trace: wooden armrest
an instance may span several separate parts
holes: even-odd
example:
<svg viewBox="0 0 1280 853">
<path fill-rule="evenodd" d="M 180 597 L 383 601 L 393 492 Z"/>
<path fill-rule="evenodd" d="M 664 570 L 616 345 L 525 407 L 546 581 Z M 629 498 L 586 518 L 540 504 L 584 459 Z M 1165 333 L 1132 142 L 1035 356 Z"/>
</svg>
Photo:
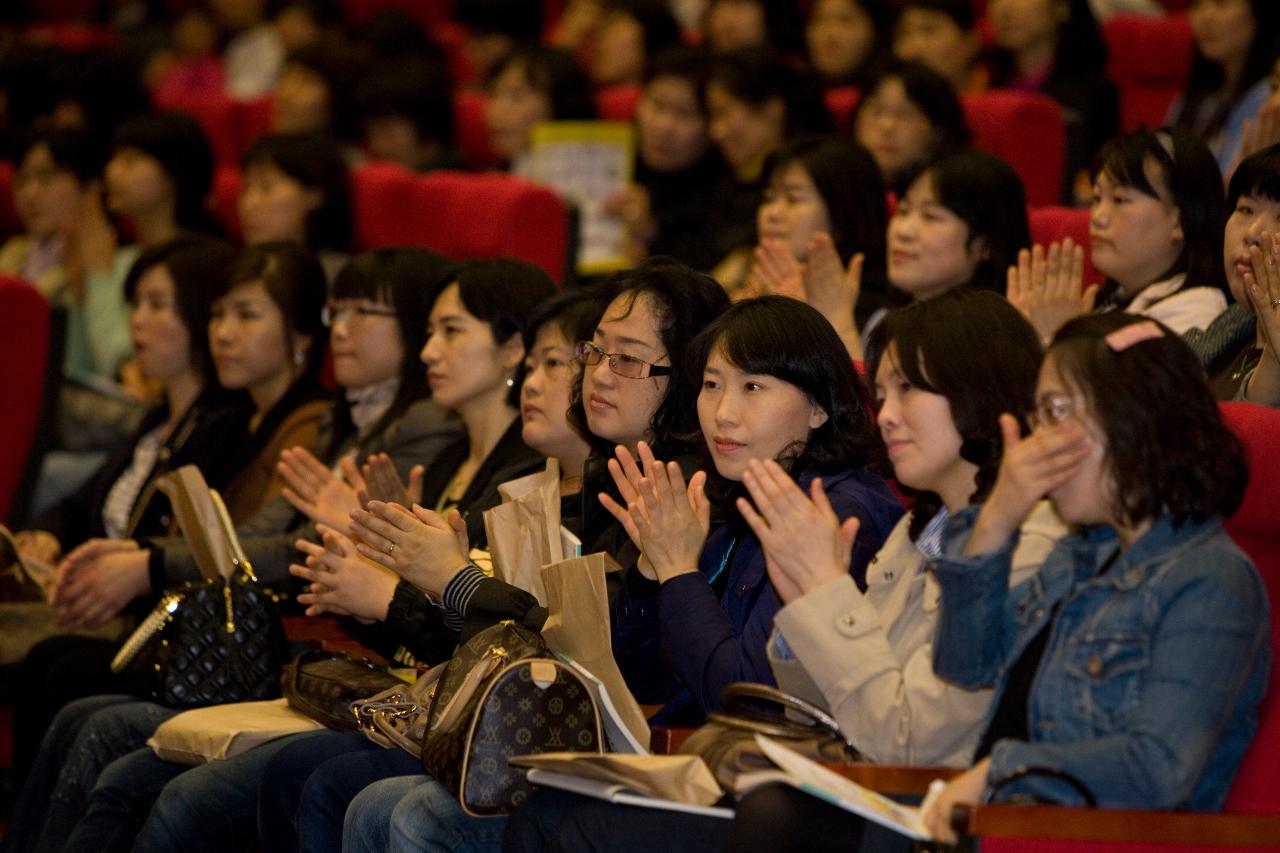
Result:
<svg viewBox="0 0 1280 853">
<path fill-rule="evenodd" d="M 927 791 L 929 784 L 936 779 L 948 780 L 964 771 L 957 768 L 937 766 L 913 766 L 881 765 L 869 763 L 825 763 L 824 766 L 836 773 L 874 791 L 890 795 L 923 796 Z"/>
<path fill-rule="evenodd" d="M 295 616 L 283 616 L 282 621 L 287 639 L 291 642 L 306 642 L 325 651 L 337 653 L 345 653 L 356 659 L 365 658 L 376 664 L 384 664 L 388 662 L 384 657 L 355 640 L 344 630 L 336 617 L 326 615 L 317 617 Z"/>
<path fill-rule="evenodd" d="M 1280 839 L 1280 815 L 1239 815 L 1014 805 L 955 805 L 951 817 L 951 824 L 958 832 L 980 837 L 1018 837 L 1045 840 L 1086 841 L 1113 843 L 1163 843 L 1227 845 L 1245 847 L 1274 847 Z"/>
<path fill-rule="evenodd" d="M 679 747 L 696 729 L 687 727 L 652 727 L 651 732 L 650 751 L 655 754 L 664 755 L 675 754 Z"/>
</svg>

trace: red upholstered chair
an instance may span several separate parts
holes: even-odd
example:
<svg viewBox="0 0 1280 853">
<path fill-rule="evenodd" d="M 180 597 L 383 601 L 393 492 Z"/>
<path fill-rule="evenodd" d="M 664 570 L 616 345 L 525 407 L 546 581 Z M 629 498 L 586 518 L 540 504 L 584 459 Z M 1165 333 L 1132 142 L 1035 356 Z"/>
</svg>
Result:
<svg viewBox="0 0 1280 853">
<path fill-rule="evenodd" d="M 223 94 L 216 94 L 164 99 L 156 104 L 160 109 L 187 114 L 197 121 L 210 142 L 217 163 L 221 165 L 237 165 L 245 144 L 244 126 L 245 122 L 245 103 Z"/>
<path fill-rule="evenodd" d="M 834 126 L 839 133 L 848 133 L 851 128 L 852 114 L 860 99 L 860 90 L 852 85 L 827 89 L 824 93 L 824 101 Z"/>
<path fill-rule="evenodd" d="M 1065 149 L 1065 127 L 1060 108 L 1056 102 L 1044 95 L 1006 90 L 992 90 L 984 93 L 963 95 L 961 100 L 967 120 L 973 132 L 975 147 L 1004 158 L 1022 177 L 1029 206 L 1056 205 L 1061 195 L 1063 160 Z"/>
<path fill-rule="evenodd" d="M 213 214 L 226 230 L 228 238 L 237 241 L 243 240 L 238 217 L 238 199 L 241 187 L 241 173 L 235 165 L 221 165 L 215 170 L 212 193 Z"/>
<path fill-rule="evenodd" d="M 417 175 L 401 166 L 385 162 L 368 162 L 351 169 L 351 177 L 355 223 L 355 243 L 359 250 L 401 245 L 413 245 L 437 248 L 423 222 L 428 215 L 423 201 L 420 183 Z"/>
<path fill-rule="evenodd" d="M 478 171 L 490 168 L 497 164 L 498 158 L 490 146 L 484 115 L 486 96 L 481 92 L 470 90 L 458 90 L 454 98 L 455 126 L 455 138 L 467 167 Z"/>
<path fill-rule="evenodd" d="M 32 472 L 28 466 L 34 456 L 39 423 L 44 412 L 47 378 L 57 373 L 49 369 L 51 346 L 51 311 L 43 297 L 23 280 L 0 274 L 0 388 L 3 394 L 3 403 L 0 407 L 0 519 L 7 518 L 15 502 L 19 488 L 29 484 L 24 482 Z"/>
<path fill-rule="evenodd" d="M 460 172 L 432 172 L 418 178 L 423 192 L 418 222 L 425 244 L 458 259 L 509 256 L 525 259 L 539 266 L 558 282 L 563 283 L 571 264 L 572 252 L 569 214 L 565 203 L 550 189 L 511 175 L 492 173 L 478 175 Z"/>
<path fill-rule="evenodd" d="M 1101 283 L 1103 276 L 1092 266 L 1089 237 L 1089 209 L 1050 206 L 1048 207 L 1030 207 L 1028 212 L 1031 235 L 1033 242 L 1047 246 L 1051 243 L 1069 237 L 1078 245 L 1083 245 L 1085 252 L 1084 283 L 1088 284 Z"/>
<path fill-rule="evenodd" d="M 249 144 L 270 132 L 272 119 L 273 99 L 271 95 L 266 95 L 259 98 L 242 102 L 240 135 L 241 133 L 241 151 L 247 148 Z"/>
<path fill-rule="evenodd" d="M 1158 127 L 1165 123 L 1170 107 L 1182 93 L 1188 81 L 1193 51 L 1192 35 L 1185 14 L 1177 14 L 1161 17 L 1120 14 L 1109 19 L 1102 27 L 1108 47 L 1108 75 L 1116 85 L 1119 93 L 1121 126 L 1124 131 L 1142 126 Z"/>
<path fill-rule="evenodd" d="M 9 161 L 0 161 L 0 235 L 10 235 L 20 233 L 23 229 L 15 208 L 13 198 L 13 185 L 17 167 Z"/>
<path fill-rule="evenodd" d="M 1203 814 L 1015 806 L 986 806 L 959 809 L 955 818 L 980 839 L 981 853 L 1092 853 L 1098 851 L 1206 853 L 1246 848 L 1280 850 L 1280 787 L 1276 783 L 1276 761 L 1280 753 L 1280 680 L 1272 677 L 1260 714 L 1260 726 L 1236 776 L 1223 814 Z M 1252 558 L 1266 585 L 1270 604 L 1273 657 L 1280 654 L 1280 527 L 1280 500 L 1276 499 L 1280 470 L 1280 410 L 1244 403 L 1223 403 L 1220 407 L 1226 423 L 1242 439 L 1250 458 L 1250 483 L 1241 507 L 1225 526 L 1232 537 Z"/>
<path fill-rule="evenodd" d="M 602 88 L 596 91 L 594 97 L 598 115 L 600 119 L 610 121 L 630 122 L 634 116 L 635 111 L 641 92 L 641 87 L 637 85 L 616 85 Z"/>
</svg>

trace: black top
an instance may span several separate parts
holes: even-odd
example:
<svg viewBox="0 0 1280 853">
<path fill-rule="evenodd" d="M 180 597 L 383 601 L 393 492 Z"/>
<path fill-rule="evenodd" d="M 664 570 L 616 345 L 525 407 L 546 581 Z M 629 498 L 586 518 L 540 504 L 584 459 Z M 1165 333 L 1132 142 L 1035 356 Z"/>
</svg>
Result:
<svg viewBox="0 0 1280 853">
<path fill-rule="evenodd" d="M 650 255 L 670 255 L 696 269 L 709 271 L 728 253 L 719 249 L 720 236 L 716 231 L 722 219 L 716 212 L 721 201 L 720 190 L 729 178 L 729 172 L 718 152 L 712 149 L 691 167 L 675 172 L 658 172 L 646 166 L 642 160 L 637 159 L 635 180 L 648 191 L 650 210 L 657 227 L 657 233 L 649 245 Z"/>
</svg>

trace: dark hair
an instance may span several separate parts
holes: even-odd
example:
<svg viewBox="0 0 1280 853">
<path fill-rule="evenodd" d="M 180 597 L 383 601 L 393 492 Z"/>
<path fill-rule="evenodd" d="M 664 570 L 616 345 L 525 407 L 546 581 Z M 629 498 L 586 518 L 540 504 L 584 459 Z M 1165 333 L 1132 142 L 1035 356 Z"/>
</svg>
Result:
<svg viewBox="0 0 1280 853">
<path fill-rule="evenodd" d="M 870 290 L 881 292 L 886 289 L 886 232 L 888 221 L 885 188 L 874 160 L 866 149 L 847 140 L 831 137 L 808 137 L 792 141 L 773 154 L 766 163 L 766 172 L 771 180 L 789 165 L 796 164 L 802 167 L 811 179 L 825 206 L 832 239 L 842 260 L 846 262 L 857 252 L 864 253 L 863 284 Z"/>
<path fill-rule="evenodd" d="M 895 80 L 900 82 L 908 99 L 924 114 L 932 129 L 933 139 L 923 161 L 965 148 L 971 140 L 971 132 L 961 104 L 950 82 L 931 68 L 915 61 L 892 63 L 881 73 L 870 81 L 854 111 L 851 122 L 856 131 L 859 115 L 876 91 L 888 82 Z M 892 189 L 900 194 L 906 191 L 913 168 L 909 165 L 902 174 L 885 177 Z"/>
<path fill-rule="evenodd" d="M 1061 80 L 1075 81 L 1096 78 L 1104 73 L 1107 57 L 1107 45 L 1087 0 L 1063 0 L 1068 6 L 1068 19 L 1059 25 L 1054 56 L 1046 82 Z M 993 72 L 993 85 L 1004 86 L 1017 76 L 1016 59 L 1010 51 L 997 48 L 991 52 L 990 64 Z"/>
<path fill-rule="evenodd" d="M 446 69 L 437 63 L 425 61 L 421 57 L 405 56 L 375 64 L 358 86 L 356 94 L 362 121 L 389 117 L 404 118 L 411 122 L 421 139 L 449 148 L 453 143 L 454 123 L 452 87 Z"/>
<path fill-rule="evenodd" d="M 733 98 L 758 110 L 774 99 L 779 99 L 785 107 L 784 136 L 828 132 L 832 129 L 830 113 L 826 108 L 820 84 L 814 75 L 789 63 L 771 48 L 743 48 L 715 56 L 711 63 L 708 82 L 721 86 Z"/>
<path fill-rule="evenodd" d="M 704 15 L 719 2 L 750 3 L 759 7 L 763 10 L 766 35 L 766 43 L 786 54 L 799 54 L 803 47 L 802 21 L 797 3 L 792 0 L 708 0 Z"/>
<path fill-rule="evenodd" d="M 648 296 L 653 303 L 661 342 L 678 374 L 681 362 L 692 339 L 730 304 L 724 289 L 710 276 L 696 271 L 670 257 L 658 256 L 647 259 L 633 268 L 613 274 L 599 286 L 592 330 L 613 301 L 626 296 L 628 314 L 641 296 Z M 688 386 L 677 378 L 669 383 L 666 395 L 655 411 L 650 423 L 655 453 L 662 457 L 673 456 L 687 446 L 688 437 L 697 432 L 696 396 Z M 574 387 L 568 421 L 595 450 L 610 454 L 613 446 L 593 435 L 588 428 L 580 383 Z"/>
<path fill-rule="evenodd" d="M 239 285 L 260 281 L 272 301 L 280 310 L 284 320 L 286 337 L 296 333 L 308 336 L 310 340 L 302 375 L 313 378 L 318 376 L 324 360 L 326 331 L 321 320 L 321 313 L 326 299 L 327 281 L 324 271 L 314 255 L 298 244 L 287 242 L 273 242 L 245 248 L 228 271 L 224 285 L 212 296 L 215 300 L 224 296 Z"/>
<path fill-rule="evenodd" d="M 596 111 L 589 80 L 573 56 L 566 51 L 537 44 L 520 44 L 492 69 L 486 82 L 489 86 L 510 67 L 520 67 L 531 86 L 547 95 L 551 106 L 551 115 L 554 120 L 595 119 Z"/>
<path fill-rule="evenodd" d="M 98 179 L 104 167 L 105 153 L 93 135 L 81 131 L 61 129 L 43 129 L 28 134 L 17 152 L 15 160 L 18 165 L 32 151 L 42 145 L 46 147 L 55 166 L 72 174 L 81 184 Z"/>
<path fill-rule="evenodd" d="M 534 43 L 540 38 L 543 27 L 542 3 L 527 0 L 454 0 L 451 19 L 475 31 L 506 35 L 517 42 Z"/>
<path fill-rule="evenodd" d="M 702 381 L 703 371 L 714 348 L 730 363 L 746 373 L 773 376 L 795 386 L 828 415 L 826 422 L 812 430 L 803 447 L 787 448 L 782 455 L 793 458 L 793 473 L 817 471 L 829 473 L 849 468 L 868 468 L 883 473 L 886 468 L 883 445 L 869 416 L 870 400 L 866 385 L 859 377 L 843 343 L 823 315 L 802 301 L 780 296 L 765 296 L 735 303 L 706 326 L 690 344 L 684 366 L 685 379 L 696 400 Z"/>
<path fill-rule="evenodd" d="M 899 0 L 896 12 L 898 19 L 908 10 L 913 9 L 936 12 L 948 16 L 961 30 L 968 31 L 975 29 L 977 23 L 973 4 L 968 0 Z"/>
<path fill-rule="evenodd" d="M 340 146 L 328 136 L 318 133 L 290 133 L 264 136 L 252 143 L 241 157 L 240 165 L 242 172 L 258 164 L 273 166 L 308 190 L 320 190 L 323 202 L 306 216 L 306 244 L 312 250 L 327 249 L 344 252 L 350 249 L 353 229 L 353 209 L 348 167 Z"/>
<path fill-rule="evenodd" d="M 378 435 L 415 402 L 430 395 L 419 354 L 425 344 L 428 315 L 437 294 L 454 269 L 451 261 L 441 254 L 421 248 L 393 247 L 372 250 L 353 256 L 333 280 L 332 294 L 335 299 L 364 299 L 393 307 L 403 351 L 399 386 L 389 410 L 367 431 L 369 436 Z M 346 396 L 341 395 L 335 407 L 333 435 L 325 459 L 332 459 L 337 450 L 354 429 Z"/>
<path fill-rule="evenodd" d="M 1229 216 L 1242 196 L 1268 199 L 1272 201 L 1280 201 L 1280 143 L 1258 151 L 1241 161 L 1232 176 L 1227 191 L 1227 202 L 1225 210 Z"/>
<path fill-rule="evenodd" d="M 1036 330 L 1003 297 L 991 291 L 957 288 L 942 295 L 892 311 L 876 331 L 877 345 L 866 366 L 872 379 L 892 346 L 895 367 L 912 386 L 947 398 L 955 428 L 962 440 L 960 457 L 978 467 L 971 502 L 984 501 L 995 483 L 1003 451 L 998 415 L 1007 412 L 1017 417 L 1025 432 L 1032 405 L 1042 349 Z M 918 492 L 909 531 L 914 540 L 942 505 L 941 498 L 933 492 Z"/>
<path fill-rule="evenodd" d="M 559 292 L 543 300 L 529 317 L 524 326 L 522 338 L 526 355 L 533 351 L 537 335 L 545 327 L 553 322 L 572 347 L 579 341 L 589 339 L 599 318 L 598 299 L 594 293 L 585 289 L 576 288 Z M 515 379 L 515 389 L 521 389 L 527 373 L 522 361 Z M 580 366 L 575 361 L 574 366 L 580 374 Z"/>
<path fill-rule="evenodd" d="M 709 78 L 710 62 L 708 54 L 703 49 L 682 45 L 676 45 L 663 50 L 649 58 L 643 79 L 645 87 L 657 78 L 672 77 L 686 81 L 692 88 L 700 111 L 705 120 L 707 113 L 705 94 L 705 85 Z"/>
<path fill-rule="evenodd" d="M 680 26 L 664 0 L 605 0 L 603 6 L 606 13 L 612 12 L 621 13 L 635 20 L 642 30 L 645 54 L 651 56 L 671 46 L 680 43 Z"/>
<path fill-rule="evenodd" d="M 1204 139 L 1210 139 L 1223 128 L 1233 110 L 1238 106 L 1241 96 L 1260 80 L 1267 78 L 1274 62 L 1280 54 L 1280 5 L 1272 0 L 1248 0 L 1255 23 L 1255 31 L 1240 78 L 1230 91 L 1222 91 L 1226 81 L 1221 65 L 1206 58 L 1196 44 L 1184 99 L 1175 120 L 1175 124 L 1192 129 Z M 1223 96 L 1219 105 L 1206 120 L 1202 119 L 1205 103 L 1221 92 Z"/>
<path fill-rule="evenodd" d="M 867 83 L 890 58 L 890 36 L 894 13 L 888 0 L 845 0 L 851 5 L 858 8 L 866 17 L 870 23 L 872 31 L 872 38 L 868 46 L 866 54 L 858 66 L 838 78 L 829 78 L 825 81 L 828 86 L 841 85 L 853 85 L 861 87 Z M 814 0 L 809 9 L 806 21 L 806 30 L 812 23 L 813 14 L 818 0 Z"/>
<path fill-rule="evenodd" d="M 1148 161 L 1154 163 L 1174 205 L 1178 210 L 1183 238 L 1183 246 L 1173 266 L 1161 275 L 1161 279 L 1180 273 L 1186 273 L 1185 287 L 1210 286 L 1226 292 L 1225 274 L 1223 264 L 1223 233 L 1226 214 L 1221 175 L 1214 157 L 1200 138 L 1183 128 L 1174 127 L 1157 130 L 1139 129 L 1112 139 L 1098 153 L 1091 171 L 1091 180 L 1105 172 L 1112 181 L 1158 199 L 1159 194 L 1147 174 L 1145 166 Z M 1119 291 L 1116 284 L 1109 280 L 1099 294 L 1099 302 Z"/>
<path fill-rule="evenodd" d="M 1008 267 L 1016 264 L 1018 251 L 1032 245 L 1024 189 L 1020 178 L 1010 165 L 999 157 L 972 149 L 963 149 L 942 156 L 918 168 L 909 180 L 908 185 L 926 176 L 932 180 L 937 199 L 944 207 L 964 221 L 968 228 L 970 245 L 977 239 L 985 240 L 986 256 L 980 259 L 969 286 L 1005 293 Z"/>
<path fill-rule="evenodd" d="M 197 122 L 187 115 L 178 113 L 154 113 L 135 117 L 119 125 L 113 139 L 112 152 L 131 147 L 143 152 L 157 161 L 173 185 L 175 219 L 179 229 L 217 233 L 219 229 L 206 205 L 212 185 L 214 166 L 214 156 L 207 138 Z"/>
<path fill-rule="evenodd" d="M 523 332 L 527 319 L 543 301 L 556 292 L 556 287 L 544 270 L 529 261 L 508 258 L 493 260 L 472 260 L 461 263 L 446 284 L 454 283 L 458 285 L 460 300 L 469 314 L 488 325 L 496 345 L 501 345 Z M 513 383 L 508 400 L 512 406 L 518 406 L 519 384 Z"/>
<path fill-rule="evenodd" d="M 358 117 L 355 107 L 355 88 L 352 83 L 363 78 L 369 64 L 369 56 L 363 49 L 338 38 L 326 37 L 300 47 L 289 55 L 287 64 L 300 66 L 324 80 L 329 95 L 329 130 L 337 137 L 344 140 L 357 140 L 360 136 Z"/>
<path fill-rule="evenodd" d="M 131 266 L 122 285 L 126 301 L 134 302 L 140 280 L 153 268 L 164 266 L 173 281 L 176 311 L 189 335 L 191 364 L 207 383 L 214 376 L 208 338 L 211 304 L 218 293 L 223 292 L 228 274 L 237 256 L 237 251 L 222 240 L 202 235 L 185 234 L 144 249 Z"/>
<path fill-rule="evenodd" d="M 1188 520 L 1199 523 L 1215 516 L 1229 516 L 1239 506 L 1249 475 L 1242 445 L 1222 421 L 1218 407 L 1207 386 L 1198 359 L 1180 336 L 1153 320 L 1120 312 L 1081 316 L 1061 327 L 1047 351 L 1062 379 L 1083 395 L 1106 437 L 1106 459 L 1116 492 L 1115 514 L 1130 525 L 1167 514 L 1177 526 Z M 1159 324 L 1162 336 L 1129 345 L 1116 352 L 1104 340 L 1111 332 L 1136 323 Z"/>
</svg>

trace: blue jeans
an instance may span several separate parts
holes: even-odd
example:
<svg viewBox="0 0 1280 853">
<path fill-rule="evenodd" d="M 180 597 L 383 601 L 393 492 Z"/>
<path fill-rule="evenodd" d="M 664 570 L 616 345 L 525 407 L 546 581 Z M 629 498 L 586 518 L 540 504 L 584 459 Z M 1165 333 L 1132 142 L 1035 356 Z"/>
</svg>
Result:
<svg viewBox="0 0 1280 853">
<path fill-rule="evenodd" d="M 343 853 L 410 853 L 417 850 L 432 853 L 497 853 L 501 848 L 506 817 L 476 817 L 466 814 L 456 798 L 430 776 L 420 774 L 382 780 L 367 787 L 353 800 L 346 814 L 343 839 Z"/>
<path fill-rule="evenodd" d="M 367 785 L 379 780 L 421 772 L 418 760 L 403 750 L 384 748 L 371 742 L 361 733 L 341 733 L 325 732 L 303 744 L 290 744 L 273 756 L 264 773 L 258 814 L 261 841 L 265 853 L 339 851 L 342 843 L 344 817 L 351 802 Z"/>
<path fill-rule="evenodd" d="M 90 795 L 88 810 L 76 827 L 66 850 L 90 853 L 112 853 L 116 851 L 222 851 L 253 848 L 256 844 L 256 807 L 258 790 L 266 763 L 285 743 L 316 734 L 305 733 L 272 741 L 228 759 L 194 767 L 161 760 L 147 747 L 116 760 L 103 772 Z"/>
</svg>

